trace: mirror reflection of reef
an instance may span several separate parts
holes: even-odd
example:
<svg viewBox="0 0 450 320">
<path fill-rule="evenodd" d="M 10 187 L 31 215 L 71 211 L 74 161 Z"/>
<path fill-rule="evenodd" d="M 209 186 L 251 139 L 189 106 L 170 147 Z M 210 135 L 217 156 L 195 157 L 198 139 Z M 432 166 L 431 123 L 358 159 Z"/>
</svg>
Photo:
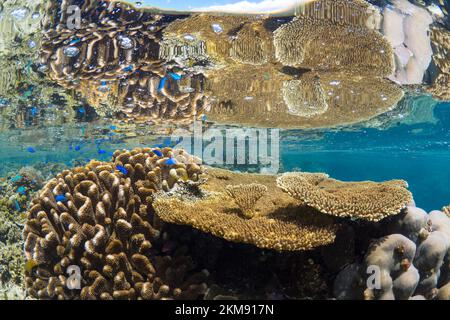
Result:
<svg viewBox="0 0 450 320">
<path fill-rule="evenodd" d="M 73 2 L 64 0 L 61 11 L 47 7 L 46 30 L 43 38 L 40 59 L 40 70 L 56 83 L 77 93 L 101 116 L 117 116 L 122 120 L 185 123 L 202 118 L 216 123 L 289 128 L 326 128 L 363 122 L 393 110 L 409 89 L 428 91 L 436 98 L 448 99 L 448 31 L 436 25 L 428 36 L 431 16 L 426 10 L 400 0 L 383 11 L 363 0 L 341 1 L 320 0 L 300 3 L 295 16 L 281 17 L 254 15 L 229 15 L 205 13 L 171 15 L 149 10 L 138 9 L 127 3 L 102 1 L 85 1 L 81 9 L 81 25 L 74 28 L 67 27 L 70 16 L 62 14 Z M 411 23 L 421 28 L 417 39 L 412 38 L 408 27 Z M 409 20 L 401 31 L 395 30 L 396 21 Z M 413 13 L 407 17 L 402 13 L 407 10 Z"/>
</svg>

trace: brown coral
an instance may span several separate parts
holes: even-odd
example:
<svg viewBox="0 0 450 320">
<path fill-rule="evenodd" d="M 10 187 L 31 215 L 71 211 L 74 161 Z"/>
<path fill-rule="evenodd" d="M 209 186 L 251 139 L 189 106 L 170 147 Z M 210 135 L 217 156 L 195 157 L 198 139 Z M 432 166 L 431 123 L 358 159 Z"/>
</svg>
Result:
<svg viewBox="0 0 450 320">
<path fill-rule="evenodd" d="M 179 80 L 167 76 L 164 61 L 159 58 L 159 44 L 158 33 L 162 27 L 161 16 L 144 11 L 139 11 L 128 5 L 115 3 L 99 11 L 87 9 L 86 17 L 80 29 L 65 28 L 62 22 L 58 27 L 49 30 L 45 33 L 42 45 L 41 64 L 48 69 L 47 76 L 66 88 L 75 89 L 95 108 L 100 115 L 122 113 L 131 118 L 158 120 L 168 119 L 180 121 L 191 121 L 196 115 L 201 113 L 206 104 L 206 100 L 202 92 L 203 75 L 186 75 L 188 87 L 181 87 Z M 180 73 L 172 68 L 167 68 L 169 72 Z M 88 23 L 94 18 L 99 23 Z"/>
<path fill-rule="evenodd" d="M 255 214 L 253 210 L 255 205 L 259 199 L 265 195 L 268 190 L 266 186 L 258 184 L 253 183 L 248 185 L 227 186 L 226 190 L 229 196 L 232 197 L 241 210 L 245 217 L 249 218 L 253 218 Z"/>
<path fill-rule="evenodd" d="M 371 6 L 368 2 L 360 0 L 317 0 L 313 1 L 302 2 L 297 8 L 296 15 L 302 17 L 307 17 L 316 20 L 323 20 L 325 19 L 330 21 L 337 25 L 345 25 L 376 28 L 378 18 L 376 9 Z"/>
<path fill-rule="evenodd" d="M 340 217 L 345 217 L 356 218 L 371 221 L 379 221 L 389 216 L 396 215 L 400 213 L 412 200 L 412 195 L 407 189 L 407 182 L 400 180 L 395 180 L 382 183 L 368 182 L 343 182 L 328 178 L 322 174 L 292 173 L 280 176 L 277 180 L 278 186 L 293 197 L 301 201 L 308 206 L 312 207 L 325 214 Z"/>
<path fill-rule="evenodd" d="M 116 165 L 109 163 L 92 162 L 84 168 L 77 168 L 71 171 L 65 171 L 49 182 L 40 192 L 27 215 L 28 220 L 24 231 L 26 259 L 37 266 L 27 271 L 26 282 L 28 292 L 31 296 L 42 299 L 156 299 L 171 298 L 176 299 L 195 298 L 206 290 L 207 271 L 193 272 L 193 264 L 183 250 L 171 257 L 157 254 L 159 250 L 156 242 L 161 232 L 154 223 L 151 207 L 148 202 L 151 198 L 141 195 L 136 180 L 140 165 L 139 161 L 132 158 L 128 166 L 131 178 L 116 170 Z M 74 282 L 70 272 L 80 267 L 80 288 L 72 290 L 68 284 Z"/>
<path fill-rule="evenodd" d="M 438 28 L 436 27 L 431 29 L 431 39 L 434 51 L 433 58 L 435 63 L 439 70 L 437 77 L 434 81 L 433 84 L 428 90 L 431 93 L 437 98 L 443 100 L 450 100 L 450 88 L 449 84 L 450 80 L 450 32 L 443 28 Z"/>
<path fill-rule="evenodd" d="M 200 187 L 204 194 L 201 198 L 188 201 L 179 199 L 175 196 L 161 196 L 157 198 L 153 205 L 158 216 L 165 222 L 184 225 L 189 225 L 197 229 L 234 242 L 253 244 L 258 247 L 283 251 L 308 250 L 334 242 L 337 227 L 329 217 L 324 216 L 312 209 L 300 207 L 298 202 L 288 197 L 280 190 L 276 188 L 274 176 L 239 174 L 223 170 L 208 168 L 208 181 Z M 254 206 L 254 212 L 258 214 L 250 220 L 242 216 L 239 206 L 230 202 L 229 198 L 223 190 L 229 185 L 245 184 L 251 182 L 266 186 L 270 191 L 259 200 L 258 204 Z"/>
<path fill-rule="evenodd" d="M 252 126 L 293 128 L 310 128 L 331 127 L 356 123 L 367 120 L 393 109 L 404 94 L 401 88 L 387 80 L 378 77 L 358 75 L 348 72 L 308 72 L 300 75 L 297 80 L 292 80 L 289 76 L 269 66 L 260 67 L 247 66 L 210 73 L 206 86 L 211 95 L 216 99 L 211 102 L 211 109 L 206 112 L 209 120 L 227 124 L 240 123 Z"/>
<path fill-rule="evenodd" d="M 392 74 L 394 67 L 394 57 L 393 50 L 388 41 L 383 38 L 377 31 L 355 26 L 338 25 L 328 20 L 316 20 L 309 18 L 298 18 L 282 26 L 274 32 L 274 42 L 277 58 L 283 65 L 320 70 L 334 71 L 347 70 L 362 74 L 384 76 Z"/>
</svg>

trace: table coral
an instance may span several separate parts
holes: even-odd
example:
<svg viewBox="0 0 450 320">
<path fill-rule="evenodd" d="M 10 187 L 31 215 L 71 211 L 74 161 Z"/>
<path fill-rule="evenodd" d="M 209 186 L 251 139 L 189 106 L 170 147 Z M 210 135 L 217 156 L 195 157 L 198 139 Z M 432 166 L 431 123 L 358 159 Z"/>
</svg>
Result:
<svg viewBox="0 0 450 320">
<path fill-rule="evenodd" d="M 253 218 L 254 214 L 253 209 L 258 200 L 266 194 L 268 190 L 266 186 L 258 184 L 253 183 L 248 185 L 227 186 L 226 191 L 230 197 L 234 200 L 241 210 L 245 217 L 249 218 Z"/>
<path fill-rule="evenodd" d="M 281 176 L 277 179 L 278 186 L 286 192 L 295 198 L 323 213 L 339 217 L 348 217 L 362 219 L 370 221 L 379 221 L 389 216 L 396 215 L 400 213 L 412 200 L 412 195 L 407 189 L 407 185 L 405 181 L 394 180 L 381 183 L 369 182 L 343 182 L 325 177 L 321 174 L 315 175 L 300 173 L 289 173 Z"/>
<path fill-rule="evenodd" d="M 159 196 L 153 204 L 157 214 L 163 221 L 176 224 L 189 225 L 195 228 L 233 242 L 246 243 L 252 244 L 260 248 L 267 248 L 282 251 L 308 250 L 332 243 L 335 237 L 335 233 L 338 227 L 331 218 L 323 216 L 314 210 L 299 206 L 298 202 L 288 197 L 280 190 L 275 187 L 275 176 L 236 174 L 223 170 L 209 168 L 206 183 L 200 187 L 203 194 L 198 199 L 190 201 L 179 199 L 176 195 L 168 196 Z M 253 211 L 256 215 L 251 219 L 247 219 L 241 213 L 239 206 L 230 202 L 229 196 L 222 191 L 227 187 L 234 184 L 245 183 L 245 181 L 251 181 L 265 187 L 270 190 L 254 207 Z"/>
<path fill-rule="evenodd" d="M 24 230 L 26 259 L 29 263 L 34 262 L 35 266 L 26 272 L 26 282 L 28 294 L 34 297 L 44 299 L 192 299 L 204 293 L 208 276 L 206 271 L 196 272 L 185 251 L 179 251 L 173 256 L 159 254 L 158 243 L 160 231 L 153 223 L 152 210 L 147 197 L 139 197 L 136 170 L 142 164 L 134 157 L 126 164 L 132 170 L 128 172 L 118 171 L 116 165 L 112 163 L 90 162 L 87 166 L 64 171 L 49 182 L 41 191 L 27 214 L 27 222 Z M 79 290 L 72 290 L 67 286 L 73 280 L 68 273 L 75 266 L 81 269 Z"/>
</svg>

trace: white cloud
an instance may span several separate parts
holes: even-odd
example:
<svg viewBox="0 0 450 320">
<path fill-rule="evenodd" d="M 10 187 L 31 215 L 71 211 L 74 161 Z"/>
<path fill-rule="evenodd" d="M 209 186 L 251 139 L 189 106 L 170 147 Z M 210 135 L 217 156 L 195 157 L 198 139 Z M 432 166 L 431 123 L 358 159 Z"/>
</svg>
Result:
<svg viewBox="0 0 450 320">
<path fill-rule="evenodd" d="M 263 0 L 259 2 L 253 2 L 245 0 L 236 3 L 223 5 L 215 5 L 206 7 L 198 8 L 194 8 L 193 11 L 199 11 L 216 12 L 218 11 L 226 13 L 267 13 L 283 11 L 287 11 L 291 9 L 296 5 L 300 4 L 300 3 L 309 1 L 311 0 Z"/>
</svg>

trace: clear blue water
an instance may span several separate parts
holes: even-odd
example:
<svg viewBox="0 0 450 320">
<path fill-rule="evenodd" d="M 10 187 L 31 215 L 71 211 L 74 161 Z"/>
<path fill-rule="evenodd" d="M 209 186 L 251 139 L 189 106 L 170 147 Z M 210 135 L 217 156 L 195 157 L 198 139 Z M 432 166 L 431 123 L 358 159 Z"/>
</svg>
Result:
<svg viewBox="0 0 450 320">
<path fill-rule="evenodd" d="M 381 181 L 393 179 L 403 179 L 408 181 L 417 205 L 429 211 L 440 208 L 450 203 L 450 103 L 440 103 L 434 109 L 434 115 L 437 120 L 436 124 L 401 124 L 386 130 L 362 128 L 356 129 L 301 131 L 285 131 L 281 133 L 280 150 L 280 166 L 282 171 L 291 171 L 324 172 L 337 179 L 347 181 L 359 181 L 364 180 Z M 70 166 L 84 163 L 92 159 L 108 161 L 113 150 L 125 148 L 129 149 L 140 146 L 148 147 L 172 144 L 170 138 L 148 132 L 147 128 L 132 138 L 112 131 L 108 122 L 94 124 L 88 123 L 36 129 L 12 130 L 1 133 L 2 151 L 0 155 L 0 175 L 24 166 L 39 163 L 60 163 Z M 35 149 L 34 153 L 28 152 L 30 147 Z"/>
</svg>

